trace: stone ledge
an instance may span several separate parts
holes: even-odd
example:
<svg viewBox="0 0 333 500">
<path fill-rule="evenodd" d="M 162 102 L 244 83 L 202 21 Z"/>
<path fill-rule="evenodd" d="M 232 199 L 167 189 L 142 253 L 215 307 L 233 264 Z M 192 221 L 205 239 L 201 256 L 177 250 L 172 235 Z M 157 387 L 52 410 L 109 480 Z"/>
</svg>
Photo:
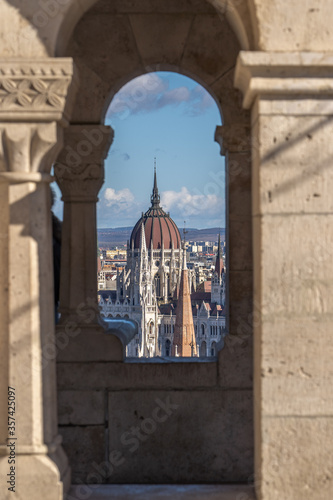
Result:
<svg viewBox="0 0 333 500">
<path fill-rule="evenodd" d="M 249 52 L 241 51 L 238 57 L 235 72 L 235 86 L 244 94 L 243 107 L 249 110 L 257 96 L 273 96 L 279 99 L 288 96 L 333 96 L 333 88 L 332 70 L 333 62 L 333 53 L 319 52 Z"/>
<path fill-rule="evenodd" d="M 109 499 L 128 500 L 188 500 L 255 500 L 256 497 L 252 486 L 246 485 L 97 485 L 76 485 L 71 488 L 67 498 L 69 500 L 78 500 L 82 498 L 82 493 L 88 494 L 89 490 L 92 494 L 89 497 L 90 500 L 105 500 Z"/>
</svg>

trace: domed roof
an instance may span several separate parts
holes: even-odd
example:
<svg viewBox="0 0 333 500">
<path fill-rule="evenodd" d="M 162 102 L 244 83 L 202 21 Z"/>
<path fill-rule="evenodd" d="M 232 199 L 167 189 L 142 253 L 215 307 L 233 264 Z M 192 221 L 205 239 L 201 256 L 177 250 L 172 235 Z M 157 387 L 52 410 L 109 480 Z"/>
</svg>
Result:
<svg viewBox="0 0 333 500">
<path fill-rule="evenodd" d="M 162 242 L 166 250 L 172 248 L 172 242 L 175 249 L 181 248 L 181 238 L 180 233 L 175 223 L 167 213 L 160 207 L 160 197 L 158 192 L 156 174 L 156 169 L 155 167 L 154 176 L 154 183 L 153 192 L 151 198 L 151 206 L 147 211 L 137 222 L 132 231 L 130 239 L 130 248 L 134 247 L 136 249 L 140 248 L 140 236 L 142 223 L 144 224 L 146 244 L 147 244 L 147 248 L 151 248 L 152 243 L 154 249 L 162 249 Z"/>
</svg>

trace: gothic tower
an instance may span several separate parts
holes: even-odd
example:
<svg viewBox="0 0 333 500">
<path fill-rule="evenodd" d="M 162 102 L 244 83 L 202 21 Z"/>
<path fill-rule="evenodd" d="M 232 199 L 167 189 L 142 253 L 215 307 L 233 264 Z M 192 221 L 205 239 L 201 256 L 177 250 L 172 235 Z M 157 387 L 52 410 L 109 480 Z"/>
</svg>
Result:
<svg viewBox="0 0 333 500">
<path fill-rule="evenodd" d="M 188 273 L 186 262 L 186 249 L 184 243 L 183 254 L 183 266 L 181 276 L 178 302 L 177 304 L 176 319 L 172 349 L 172 356 L 187 357 L 197 356 L 197 350 L 194 327 L 189 284 Z"/>
<path fill-rule="evenodd" d="M 222 257 L 221 240 L 219 233 L 218 242 L 218 252 L 216 257 L 215 270 L 212 278 L 211 297 L 211 302 L 216 303 L 223 306 L 225 301 L 225 295 L 224 291 L 225 285 L 224 272 L 223 255 Z"/>
</svg>

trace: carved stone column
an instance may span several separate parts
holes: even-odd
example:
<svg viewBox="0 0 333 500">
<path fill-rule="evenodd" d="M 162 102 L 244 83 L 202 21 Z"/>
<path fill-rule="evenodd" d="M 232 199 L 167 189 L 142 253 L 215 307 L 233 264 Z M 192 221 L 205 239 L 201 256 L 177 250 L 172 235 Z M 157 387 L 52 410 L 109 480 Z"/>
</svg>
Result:
<svg viewBox="0 0 333 500">
<path fill-rule="evenodd" d="M 219 351 L 220 380 L 223 385 L 230 387 L 252 388 L 252 346 L 253 342 L 252 329 L 253 280 L 252 275 L 252 227 L 251 204 L 251 137 L 250 124 L 236 123 L 231 125 L 225 125 L 216 127 L 215 140 L 221 145 L 221 154 L 225 156 L 226 216 L 227 227 L 226 236 L 227 251 L 226 256 L 227 280 L 226 307 L 229 312 L 227 327 L 228 335 L 225 339 L 225 348 Z M 220 178 L 216 175 L 216 183 L 220 182 Z"/>
<path fill-rule="evenodd" d="M 72 95 L 73 65 L 71 59 L 46 59 L 34 61 L 0 60 L 0 294 L 1 340 L 0 359 L 0 476 L 8 478 L 9 469 L 7 440 L 14 443 L 16 455 L 15 468 L 16 475 L 15 494 L 7 489 L 12 484 L 2 485 L 2 491 L 8 499 L 13 495 L 22 500 L 28 498 L 61 500 L 63 488 L 58 468 L 47 454 L 57 454 L 61 441 L 57 436 L 57 425 L 55 379 L 55 360 L 53 356 L 45 357 L 44 345 L 54 342 L 54 318 L 50 202 L 49 183 L 52 179 L 49 173 L 53 161 L 61 145 L 62 133 L 59 123 L 66 124 L 71 104 L 66 95 Z M 13 388 L 16 398 L 15 417 L 15 431 L 8 429 L 8 387 Z"/>
<path fill-rule="evenodd" d="M 97 303 L 97 243 L 96 204 L 98 200 L 98 193 L 104 181 L 104 161 L 113 139 L 113 130 L 109 127 L 97 124 L 72 125 L 66 129 L 64 136 L 64 146 L 55 165 L 55 177 L 63 195 L 64 209 L 62 238 L 60 308 L 61 318 L 59 328 L 73 321 L 77 328 L 89 328 L 99 326 L 99 317 Z"/>
<path fill-rule="evenodd" d="M 332 466 L 332 440 L 326 438 L 333 433 L 332 375 L 333 331 L 333 204 L 332 147 L 333 123 L 333 61 L 331 53 L 263 52 L 240 52 L 236 70 L 236 84 L 244 93 L 244 107 L 252 109 L 252 204 L 254 268 L 254 332 L 255 458 L 257 493 L 260 500 L 330 498 L 333 493 L 333 481 L 327 472 Z"/>
</svg>

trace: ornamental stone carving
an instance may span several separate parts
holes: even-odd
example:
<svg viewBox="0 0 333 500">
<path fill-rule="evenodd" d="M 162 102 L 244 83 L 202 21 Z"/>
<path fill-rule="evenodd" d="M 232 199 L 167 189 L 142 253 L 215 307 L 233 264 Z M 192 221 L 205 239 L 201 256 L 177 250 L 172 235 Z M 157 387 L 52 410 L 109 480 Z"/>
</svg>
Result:
<svg viewBox="0 0 333 500">
<path fill-rule="evenodd" d="M 0 174 L 2 178 L 10 181 L 21 180 L 41 181 L 44 175 L 46 181 L 51 179 L 49 171 L 58 151 L 62 144 L 62 131 L 54 121 L 50 123 L 4 123 L 0 124 Z"/>
<path fill-rule="evenodd" d="M 92 125 L 73 125 L 67 128 L 64 132 L 64 146 L 59 155 L 54 168 L 55 177 L 62 192 L 64 201 L 75 201 L 80 202 L 87 201 L 96 202 L 98 193 L 104 181 L 104 160 L 107 154 L 113 139 L 114 134 L 112 128 L 98 124 Z"/>
<path fill-rule="evenodd" d="M 29 62 L 18 59 L 0 59 L 0 120 L 21 121 L 38 121 L 63 120 L 68 121 L 73 103 L 77 80 L 72 59 L 68 58 L 51 58 L 37 60 Z M 74 91 L 69 92 L 71 86 Z"/>
<path fill-rule="evenodd" d="M 74 167 L 70 167 L 66 165 L 57 163 L 55 166 L 55 177 L 63 196 L 63 201 L 70 201 L 85 202 L 87 201 L 96 202 L 98 193 L 104 181 L 104 168 L 102 164 L 84 164 Z"/>
</svg>

